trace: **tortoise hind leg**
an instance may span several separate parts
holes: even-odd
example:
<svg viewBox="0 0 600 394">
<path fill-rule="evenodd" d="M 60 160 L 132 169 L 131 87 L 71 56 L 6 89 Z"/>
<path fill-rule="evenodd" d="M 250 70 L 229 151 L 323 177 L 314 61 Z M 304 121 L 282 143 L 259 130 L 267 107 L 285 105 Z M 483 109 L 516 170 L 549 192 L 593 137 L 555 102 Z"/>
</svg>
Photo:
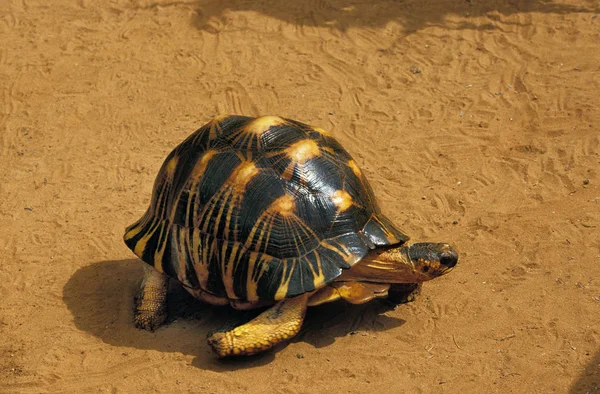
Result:
<svg viewBox="0 0 600 394">
<path fill-rule="evenodd" d="M 149 266 L 145 265 L 144 270 L 144 278 L 142 282 L 139 294 L 136 298 L 135 309 L 135 314 L 134 318 L 136 327 L 152 331 L 160 326 L 165 320 L 167 316 L 167 310 L 166 306 L 168 282 L 168 277 Z"/>
<path fill-rule="evenodd" d="M 246 324 L 237 327 L 230 331 L 214 333 L 208 337 L 208 342 L 217 356 L 221 358 L 229 356 L 250 355 L 264 351 L 295 336 L 300 330 L 306 313 L 308 298 L 307 293 L 293 298 L 282 300 Z"/>
</svg>

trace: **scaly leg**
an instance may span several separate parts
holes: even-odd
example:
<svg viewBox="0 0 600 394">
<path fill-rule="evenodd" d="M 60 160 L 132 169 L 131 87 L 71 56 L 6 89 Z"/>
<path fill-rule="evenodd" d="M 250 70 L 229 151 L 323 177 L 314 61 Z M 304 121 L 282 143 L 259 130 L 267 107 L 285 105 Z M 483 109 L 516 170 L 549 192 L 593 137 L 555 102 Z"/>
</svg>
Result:
<svg viewBox="0 0 600 394">
<path fill-rule="evenodd" d="M 310 298 L 308 302 L 308 306 L 314 306 L 342 299 L 353 304 L 363 304 L 375 298 L 388 296 L 389 283 L 376 283 L 349 281 L 334 282 L 314 293 Z"/>
<path fill-rule="evenodd" d="M 307 308 L 308 294 L 304 294 L 293 298 L 282 300 L 249 322 L 230 331 L 214 333 L 208 337 L 208 343 L 219 358 L 230 356 L 251 355 L 264 351 L 296 335 L 301 328 Z"/>
<path fill-rule="evenodd" d="M 137 328 L 145 329 L 151 331 L 157 328 L 165 321 L 167 314 L 166 302 L 168 283 L 168 277 L 149 266 L 145 264 L 144 271 L 144 278 L 142 282 L 139 294 L 136 298 L 135 313 L 135 324 Z"/>
</svg>

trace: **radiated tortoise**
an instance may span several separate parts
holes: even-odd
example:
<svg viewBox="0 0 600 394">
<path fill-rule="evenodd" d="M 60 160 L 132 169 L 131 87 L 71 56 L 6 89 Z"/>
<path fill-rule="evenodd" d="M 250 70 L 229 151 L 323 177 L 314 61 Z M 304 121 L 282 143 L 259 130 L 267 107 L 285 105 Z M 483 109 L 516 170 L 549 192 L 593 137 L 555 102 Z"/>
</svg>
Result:
<svg viewBox="0 0 600 394">
<path fill-rule="evenodd" d="M 268 308 L 253 320 L 230 331 L 210 334 L 208 342 L 218 356 L 249 355 L 261 352 L 296 335 L 301 327 L 307 307 L 341 299 L 357 304 L 388 295 L 395 287 L 427 281 L 449 272 L 458 262 L 457 253 L 446 243 L 414 243 L 381 212 L 367 179 L 349 153 L 326 131 L 289 119 L 273 116 L 254 118 L 242 116 L 223 116 L 214 119 L 188 137 L 168 155 L 156 178 L 149 208 L 142 218 L 126 229 L 123 241 L 147 265 L 135 312 L 136 326 L 152 330 L 165 321 L 168 279 L 176 280 L 197 299 L 216 305 L 230 305 L 235 309 Z"/>
</svg>

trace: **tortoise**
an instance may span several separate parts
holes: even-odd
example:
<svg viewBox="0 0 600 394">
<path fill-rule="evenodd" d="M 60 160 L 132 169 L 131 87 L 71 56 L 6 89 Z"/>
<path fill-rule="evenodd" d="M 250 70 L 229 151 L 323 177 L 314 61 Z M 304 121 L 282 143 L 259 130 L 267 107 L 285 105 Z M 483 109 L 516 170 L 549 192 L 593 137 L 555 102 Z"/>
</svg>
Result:
<svg viewBox="0 0 600 394">
<path fill-rule="evenodd" d="M 381 212 L 371 187 L 356 162 L 334 137 L 324 130 L 293 120 L 276 116 L 251 117 L 241 116 L 222 116 L 214 119 L 193 133 L 172 151 L 165 160 L 155 180 L 150 206 L 141 218 L 125 230 L 124 242 L 146 265 L 140 292 L 136 298 L 135 323 L 138 328 L 153 330 L 165 321 L 168 280 L 175 280 L 197 299 L 215 305 L 229 305 L 238 310 L 269 307 L 254 319 L 229 331 L 209 333 L 208 342 L 218 357 L 257 354 L 291 338 L 300 331 L 307 307 L 342 299 L 357 305 L 396 292 L 447 273 L 457 264 L 458 255 L 450 245 L 443 243 L 414 243 Z"/>
</svg>

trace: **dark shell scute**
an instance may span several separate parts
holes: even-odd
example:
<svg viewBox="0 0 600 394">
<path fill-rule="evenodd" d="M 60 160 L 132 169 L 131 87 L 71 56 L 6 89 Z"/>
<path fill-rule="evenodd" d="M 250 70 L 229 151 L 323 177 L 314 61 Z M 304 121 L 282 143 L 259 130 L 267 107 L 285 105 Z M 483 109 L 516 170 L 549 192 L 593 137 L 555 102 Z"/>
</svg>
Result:
<svg viewBox="0 0 600 394">
<path fill-rule="evenodd" d="M 284 124 L 280 125 L 277 125 L 270 128 L 260 136 L 262 147 L 265 152 L 274 152 L 283 150 L 295 143 L 304 140 L 308 138 L 307 134 L 302 130 L 289 124 Z"/>
</svg>

